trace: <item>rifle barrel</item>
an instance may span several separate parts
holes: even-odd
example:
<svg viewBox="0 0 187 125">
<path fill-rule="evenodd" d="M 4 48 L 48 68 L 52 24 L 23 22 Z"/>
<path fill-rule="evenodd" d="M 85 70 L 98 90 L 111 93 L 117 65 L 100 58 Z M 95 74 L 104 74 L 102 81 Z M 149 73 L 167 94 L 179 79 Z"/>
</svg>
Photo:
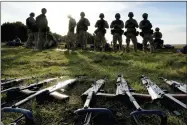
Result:
<svg viewBox="0 0 187 125">
<path fill-rule="evenodd" d="M 187 105 L 178 100 L 169 94 L 164 94 L 164 96 L 173 101 L 180 105 L 182 107 L 186 109 L 187 109 Z"/>
<path fill-rule="evenodd" d="M 45 93 L 48 93 L 50 91 L 46 89 L 42 90 L 41 90 L 37 92 L 22 100 L 14 104 L 12 107 L 17 107 L 27 102 L 38 95 Z"/>
</svg>

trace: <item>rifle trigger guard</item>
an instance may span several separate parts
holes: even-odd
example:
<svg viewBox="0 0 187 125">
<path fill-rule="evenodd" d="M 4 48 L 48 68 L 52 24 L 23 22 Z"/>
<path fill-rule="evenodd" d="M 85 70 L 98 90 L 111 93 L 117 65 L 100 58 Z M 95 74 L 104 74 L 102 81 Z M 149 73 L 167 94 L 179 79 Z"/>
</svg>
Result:
<svg viewBox="0 0 187 125">
<path fill-rule="evenodd" d="M 160 125 L 167 125 L 167 116 L 163 111 L 157 110 L 143 110 L 139 111 L 134 111 L 129 114 L 135 119 L 133 120 L 137 121 L 139 120 L 135 117 L 138 115 L 142 115 L 143 114 L 147 115 L 154 114 L 160 117 L 161 121 Z"/>
</svg>

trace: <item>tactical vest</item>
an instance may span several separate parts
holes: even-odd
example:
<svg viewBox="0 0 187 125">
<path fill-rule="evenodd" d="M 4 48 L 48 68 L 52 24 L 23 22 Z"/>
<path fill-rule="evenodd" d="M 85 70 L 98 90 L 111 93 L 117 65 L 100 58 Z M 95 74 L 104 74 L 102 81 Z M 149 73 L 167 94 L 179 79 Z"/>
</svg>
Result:
<svg viewBox="0 0 187 125">
<path fill-rule="evenodd" d="M 122 23 L 122 21 L 120 20 L 115 20 L 114 22 L 113 20 L 113 25 L 121 25 Z M 121 30 L 121 28 L 115 27 L 114 26 L 114 30 Z"/>
<path fill-rule="evenodd" d="M 132 22 L 135 20 L 130 19 L 128 20 L 127 21 L 127 28 L 135 28 L 135 24 Z"/>
<path fill-rule="evenodd" d="M 151 30 L 151 23 L 147 20 L 143 20 L 142 23 L 142 25 L 148 25 L 141 30 L 144 32 L 150 32 Z"/>
<path fill-rule="evenodd" d="M 97 25 L 98 23 L 98 29 L 105 29 L 104 25 L 105 27 L 105 20 L 98 20 Z"/>
<path fill-rule="evenodd" d="M 161 35 L 160 32 L 155 32 L 155 39 L 161 39 Z"/>
<path fill-rule="evenodd" d="M 46 16 L 41 14 L 42 15 L 39 15 L 36 19 L 36 24 L 39 29 L 44 32 L 46 31 L 44 30 L 46 30 L 48 26 L 47 25 L 47 20 Z"/>
<path fill-rule="evenodd" d="M 80 21 L 78 23 L 77 28 L 78 30 L 82 30 L 87 31 L 88 30 L 88 26 L 85 24 L 86 20 L 85 17 L 84 19 L 80 19 Z"/>
<path fill-rule="evenodd" d="M 105 20 L 98 20 L 97 23 L 98 27 L 95 31 L 96 35 L 97 33 L 98 32 L 102 32 L 104 35 L 106 33 L 105 24 Z"/>
<path fill-rule="evenodd" d="M 114 28 L 115 29 L 111 30 L 111 34 L 117 33 L 121 35 L 122 35 L 124 31 L 120 28 L 115 26 L 114 27 Z M 114 25 L 121 25 L 122 23 L 122 21 L 120 20 L 116 20 L 112 22 L 113 24 Z"/>
</svg>

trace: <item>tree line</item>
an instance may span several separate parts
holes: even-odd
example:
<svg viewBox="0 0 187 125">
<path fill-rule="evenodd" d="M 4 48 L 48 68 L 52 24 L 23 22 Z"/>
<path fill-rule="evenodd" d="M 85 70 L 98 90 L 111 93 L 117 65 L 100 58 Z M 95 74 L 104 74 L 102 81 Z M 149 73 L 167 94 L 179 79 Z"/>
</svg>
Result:
<svg viewBox="0 0 187 125">
<path fill-rule="evenodd" d="M 17 21 L 18 22 L 11 22 L 13 23 L 7 22 L 3 23 L 1 26 L 1 41 L 4 42 L 13 40 L 16 36 L 20 38 L 22 42 L 26 42 L 28 37 L 27 30 L 27 26 L 25 25 L 21 22 Z M 52 33 L 57 39 L 61 39 L 62 37 L 62 36 L 56 33 Z"/>
</svg>

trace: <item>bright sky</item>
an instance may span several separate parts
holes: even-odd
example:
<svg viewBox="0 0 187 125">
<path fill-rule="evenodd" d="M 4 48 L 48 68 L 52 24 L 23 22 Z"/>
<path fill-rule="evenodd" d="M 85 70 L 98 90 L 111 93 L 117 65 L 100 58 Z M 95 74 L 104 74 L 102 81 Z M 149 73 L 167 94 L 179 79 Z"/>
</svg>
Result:
<svg viewBox="0 0 187 125">
<path fill-rule="evenodd" d="M 166 44 L 186 44 L 186 2 L 1 2 L 1 24 L 5 22 L 11 22 L 20 21 L 24 23 L 27 17 L 29 17 L 30 12 L 34 12 L 36 17 L 40 14 L 42 8 L 47 8 L 47 14 L 46 14 L 49 24 L 51 31 L 63 35 L 67 34 L 68 28 L 68 20 L 67 15 L 70 14 L 78 21 L 80 18 L 80 11 L 84 11 L 86 15 L 85 17 L 90 21 L 91 25 L 88 29 L 88 32 L 93 33 L 95 29 L 94 25 L 99 18 L 100 13 L 105 13 L 105 20 L 107 20 L 109 24 L 115 19 L 115 14 L 120 12 L 121 16 L 121 20 L 125 22 L 128 18 L 128 14 L 131 10 L 134 14 L 134 17 L 138 23 L 142 20 L 142 14 L 146 12 L 146 13 L 150 14 L 148 18 L 151 22 L 153 26 L 153 30 L 155 27 L 159 27 L 161 32 L 163 33 L 163 38 Z M 107 30 L 106 38 L 109 42 L 112 41 L 112 36 L 110 33 L 110 29 Z M 138 36 L 138 41 L 142 43 L 142 37 Z M 123 42 L 125 45 L 125 36 L 123 36 Z"/>
</svg>

